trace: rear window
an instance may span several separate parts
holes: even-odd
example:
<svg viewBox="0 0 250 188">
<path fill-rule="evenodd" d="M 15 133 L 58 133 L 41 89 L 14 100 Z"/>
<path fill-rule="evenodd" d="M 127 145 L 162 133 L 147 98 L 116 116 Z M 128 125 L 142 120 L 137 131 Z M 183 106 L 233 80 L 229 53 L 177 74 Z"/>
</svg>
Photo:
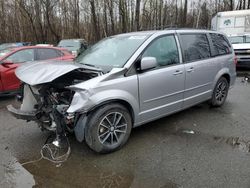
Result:
<svg viewBox="0 0 250 188">
<path fill-rule="evenodd" d="M 212 33 L 210 34 L 212 41 L 214 50 L 213 55 L 214 56 L 224 55 L 232 53 L 231 45 L 230 44 L 226 38 L 226 37 L 220 34 Z"/>
<path fill-rule="evenodd" d="M 233 44 L 244 43 L 244 37 L 242 36 L 236 36 L 234 37 L 229 37 L 230 42 Z"/>
<path fill-rule="evenodd" d="M 71 47 L 80 48 L 80 44 L 81 45 L 79 41 L 77 40 L 61 40 L 58 45 L 58 47 Z"/>
<path fill-rule="evenodd" d="M 63 55 L 60 51 L 53 49 L 37 49 L 37 60 L 42 60 L 53 59 L 59 57 Z"/>
<path fill-rule="evenodd" d="M 232 44 L 248 43 L 250 43 L 250 36 L 246 36 L 242 35 L 243 36 L 232 36 L 228 37 L 228 38 Z"/>
<path fill-rule="evenodd" d="M 210 57 L 210 49 L 208 40 L 206 36 L 206 34 L 181 34 L 180 36 L 182 49 L 185 63 L 186 62 L 192 62 L 192 61 L 205 59 Z"/>
</svg>

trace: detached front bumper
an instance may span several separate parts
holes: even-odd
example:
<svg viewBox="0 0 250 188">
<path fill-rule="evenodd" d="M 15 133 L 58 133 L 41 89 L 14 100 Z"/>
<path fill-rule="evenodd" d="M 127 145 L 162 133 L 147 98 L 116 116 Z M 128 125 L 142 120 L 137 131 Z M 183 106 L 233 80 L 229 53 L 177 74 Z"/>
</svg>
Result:
<svg viewBox="0 0 250 188">
<path fill-rule="evenodd" d="M 9 105 L 8 104 L 7 109 L 12 115 L 18 119 L 21 119 L 29 121 L 33 121 L 37 120 L 36 113 L 34 112 L 26 112 L 22 111 L 19 109 L 17 109 L 11 105 Z"/>
</svg>

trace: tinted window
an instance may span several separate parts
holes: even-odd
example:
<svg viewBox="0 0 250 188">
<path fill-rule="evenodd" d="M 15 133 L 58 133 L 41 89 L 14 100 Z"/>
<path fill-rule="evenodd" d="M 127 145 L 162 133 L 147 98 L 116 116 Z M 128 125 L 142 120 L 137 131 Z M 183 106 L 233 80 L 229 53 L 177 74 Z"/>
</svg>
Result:
<svg viewBox="0 0 250 188">
<path fill-rule="evenodd" d="M 223 35 L 219 34 L 212 33 L 211 35 L 210 33 L 213 44 L 214 49 L 214 53 L 213 55 L 215 56 L 228 54 L 232 52 L 231 47 L 228 41 Z"/>
<path fill-rule="evenodd" d="M 179 63 L 179 57 L 178 50 L 175 39 L 173 35 L 169 36 L 167 36 L 157 39 L 150 44 L 150 45 L 145 51 L 142 56 L 143 57 L 155 57 L 159 66 L 163 66 L 175 64 Z"/>
<path fill-rule="evenodd" d="M 80 44 L 81 46 L 80 41 L 76 40 L 61 40 L 58 45 L 58 47 L 71 47 L 80 48 Z"/>
<path fill-rule="evenodd" d="M 61 55 L 58 50 L 52 49 L 37 49 L 37 60 L 44 60 L 56 58 L 61 56 Z"/>
<path fill-rule="evenodd" d="M 15 53 L 8 57 L 6 60 L 11 61 L 17 63 L 19 63 L 29 61 L 34 61 L 34 50 L 32 49 L 28 49 L 26 50 L 22 50 Z"/>
<path fill-rule="evenodd" d="M 230 40 L 232 44 L 243 43 L 244 41 L 244 37 L 242 36 L 236 36 L 234 37 L 229 37 L 229 41 Z"/>
<path fill-rule="evenodd" d="M 206 34 L 181 34 L 180 38 L 181 38 L 182 49 L 185 63 L 186 62 L 189 62 L 197 60 L 205 59 L 210 57 L 210 49 L 208 40 L 206 36 Z"/>
<path fill-rule="evenodd" d="M 246 43 L 250 43 L 250 36 L 230 36 L 232 37 L 228 37 L 228 38 L 232 44 Z"/>
<path fill-rule="evenodd" d="M 245 41 L 246 43 L 250 43 L 250 36 L 246 36 Z"/>
</svg>

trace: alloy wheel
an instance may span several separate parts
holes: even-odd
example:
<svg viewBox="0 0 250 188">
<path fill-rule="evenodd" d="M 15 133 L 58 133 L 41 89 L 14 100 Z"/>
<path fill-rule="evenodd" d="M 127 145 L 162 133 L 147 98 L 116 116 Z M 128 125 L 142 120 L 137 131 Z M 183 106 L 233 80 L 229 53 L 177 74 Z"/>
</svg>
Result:
<svg viewBox="0 0 250 188">
<path fill-rule="evenodd" d="M 122 113 L 116 112 L 112 112 L 104 116 L 104 117 L 100 122 L 98 128 L 98 137 L 100 142 L 105 145 L 112 146 L 120 143 L 123 139 L 127 131 L 127 122 L 125 118 Z"/>
<path fill-rule="evenodd" d="M 215 99 L 219 102 L 220 102 L 220 103 L 224 101 L 227 95 L 227 83 L 226 83 L 223 81 L 221 81 L 217 86 L 215 95 Z"/>
</svg>

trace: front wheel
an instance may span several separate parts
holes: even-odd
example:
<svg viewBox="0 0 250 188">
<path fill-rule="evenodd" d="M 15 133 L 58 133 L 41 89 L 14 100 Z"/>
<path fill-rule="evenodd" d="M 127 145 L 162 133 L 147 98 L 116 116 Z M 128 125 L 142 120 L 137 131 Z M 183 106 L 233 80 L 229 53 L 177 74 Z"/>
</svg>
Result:
<svg viewBox="0 0 250 188">
<path fill-rule="evenodd" d="M 218 81 L 214 89 L 211 101 L 211 103 L 210 103 L 212 107 L 219 107 L 223 105 L 224 104 L 227 97 L 229 88 L 229 84 L 226 78 L 225 77 L 221 77 Z"/>
<path fill-rule="evenodd" d="M 86 126 L 85 135 L 85 139 L 88 146 L 93 150 L 99 153 L 107 153 L 112 152 L 118 149 L 124 145 L 127 141 L 130 135 L 132 127 L 132 119 L 130 114 L 126 108 L 122 105 L 113 103 L 102 106 L 91 114 L 88 122 Z"/>
</svg>

